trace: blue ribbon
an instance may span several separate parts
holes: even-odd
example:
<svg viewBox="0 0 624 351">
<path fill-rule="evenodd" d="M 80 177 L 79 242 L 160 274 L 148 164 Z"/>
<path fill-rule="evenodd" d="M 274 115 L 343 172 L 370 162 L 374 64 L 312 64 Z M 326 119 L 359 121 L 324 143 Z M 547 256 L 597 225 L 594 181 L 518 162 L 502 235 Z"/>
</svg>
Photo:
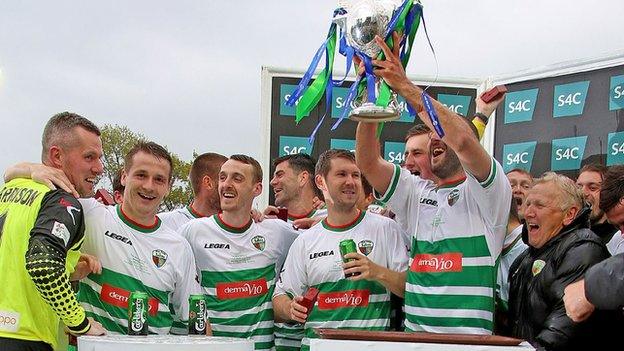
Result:
<svg viewBox="0 0 624 351">
<path fill-rule="evenodd" d="M 439 120 L 437 113 L 434 108 L 430 98 L 428 94 L 424 90 L 421 95 L 424 107 L 428 114 L 432 124 L 436 132 L 440 138 L 443 138 L 445 134 Z"/>
<path fill-rule="evenodd" d="M 294 92 L 290 95 L 289 99 L 285 103 L 285 105 L 290 106 L 294 106 L 296 102 L 302 95 L 308 87 L 308 84 L 314 73 L 317 67 L 319 62 L 322 55 L 326 50 L 328 42 L 330 38 L 328 37 L 325 41 L 319 48 L 316 53 L 306 72 L 302 78 Z"/>
<path fill-rule="evenodd" d="M 357 94 L 358 88 L 360 82 L 362 77 L 358 75 L 355 80 L 352 84 L 350 88 L 345 102 L 345 106 L 340 118 L 335 122 L 331 129 L 333 132 L 347 116 L 350 107 L 352 102 L 355 98 Z"/>
</svg>

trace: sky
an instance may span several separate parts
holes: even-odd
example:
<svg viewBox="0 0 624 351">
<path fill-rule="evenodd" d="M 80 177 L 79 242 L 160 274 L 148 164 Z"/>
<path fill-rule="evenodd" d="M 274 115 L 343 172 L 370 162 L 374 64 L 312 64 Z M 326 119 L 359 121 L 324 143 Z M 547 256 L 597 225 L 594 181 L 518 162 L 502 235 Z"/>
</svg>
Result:
<svg viewBox="0 0 624 351">
<path fill-rule="evenodd" d="M 99 125 L 110 124 L 124 125 L 167 147 L 183 159 L 190 160 L 194 152 L 244 153 L 256 157 L 261 157 L 261 71 L 263 66 L 304 71 L 326 34 L 336 0 L 242 1 L 179 0 L 175 1 L 61 1 L 1 0 L 0 5 L 0 170 L 22 160 L 39 161 L 41 132 L 46 121 L 55 113 L 68 110 L 81 114 Z M 485 78 L 554 64 L 602 56 L 624 50 L 624 30 L 621 19 L 624 12 L 624 2 L 620 0 L 584 1 L 570 0 L 530 1 L 490 0 L 471 1 L 449 0 L 422 0 L 428 30 L 437 55 L 440 77 Z M 436 74 L 436 67 L 421 27 L 407 72 L 414 76 L 430 76 Z"/>
</svg>

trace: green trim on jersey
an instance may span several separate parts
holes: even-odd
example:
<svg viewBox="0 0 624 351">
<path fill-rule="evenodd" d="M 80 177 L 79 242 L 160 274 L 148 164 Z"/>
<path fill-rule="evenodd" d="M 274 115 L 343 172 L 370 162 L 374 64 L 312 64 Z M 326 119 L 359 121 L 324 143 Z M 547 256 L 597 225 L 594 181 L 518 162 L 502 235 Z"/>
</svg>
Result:
<svg viewBox="0 0 624 351">
<path fill-rule="evenodd" d="M 218 271 L 201 271 L 201 285 L 207 289 L 207 308 L 214 336 L 245 338 L 256 337 L 261 340 L 255 340 L 255 350 L 271 349 L 274 347 L 273 324 L 274 318 L 272 306 L 272 298 L 275 286 L 275 264 L 264 267 L 243 270 L 222 272 Z M 219 284 L 228 283 L 242 283 L 262 279 L 266 279 L 267 291 L 261 295 L 245 297 L 220 299 L 217 290 Z"/>
<path fill-rule="evenodd" d="M 318 209 L 314 208 L 305 214 L 300 216 L 288 214 L 288 221 L 293 221 L 298 219 L 307 218 L 312 218 L 315 214 L 317 210 Z"/>
<path fill-rule="evenodd" d="M 466 180 L 466 177 L 464 175 L 463 177 L 455 181 L 452 181 L 448 183 L 443 183 L 439 185 L 436 189 L 437 190 L 444 189 L 448 189 L 456 187 L 461 184 Z"/>
<path fill-rule="evenodd" d="M 501 253 L 501 256 L 504 256 L 508 254 L 515 246 L 520 239 L 521 241 L 522 235 L 520 234 L 506 247 L 504 247 Z"/>
<path fill-rule="evenodd" d="M 343 232 L 351 229 L 358 225 L 362 220 L 364 217 L 366 213 L 366 211 L 362 211 L 358 210 L 359 212 L 358 216 L 351 222 L 344 225 L 338 226 L 334 226 L 328 223 L 327 218 L 322 219 L 322 224 L 325 229 L 335 232 Z"/>
<path fill-rule="evenodd" d="M 191 205 L 187 205 L 186 208 L 189 213 L 195 218 L 201 218 L 206 217 L 195 210 Z"/>
<path fill-rule="evenodd" d="M 248 230 L 251 226 L 254 220 L 250 218 L 249 222 L 242 227 L 235 227 L 230 225 L 223 221 L 220 215 L 220 213 L 214 215 L 215 221 L 222 229 L 228 232 L 238 234 L 243 233 Z"/>
<path fill-rule="evenodd" d="M 422 331 L 410 328 L 412 325 L 419 326 L 460 328 L 461 327 L 485 329 L 489 331 L 493 331 L 493 323 L 491 317 L 477 318 L 470 315 L 492 316 L 494 312 L 495 295 L 494 290 L 496 283 L 498 267 L 490 254 L 485 235 L 469 237 L 451 238 L 435 242 L 419 241 L 413 239 L 412 252 L 413 260 L 418 255 L 441 255 L 451 253 L 462 253 L 462 267 L 460 271 L 438 271 L 430 272 L 426 271 L 414 272 L 411 267 L 408 271 L 405 296 L 407 331 Z M 441 309 L 439 316 L 432 317 L 427 310 L 436 309 Z M 452 310 L 454 315 L 445 315 L 445 310 Z"/>
<path fill-rule="evenodd" d="M 383 197 L 379 198 L 377 195 L 378 200 L 384 203 L 387 203 L 390 199 L 394 193 L 398 185 L 400 177 L 400 171 L 401 169 L 399 165 L 394 165 L 394 168 L 392 177 L 391 182 L 388 189 L 387 188 L 386 193 L 381 195 Z M 373 194 L 378 194 L 375 190 Z"/>
<path fill-rule="evenodd" d="M 157 216 L 155 216 L 155 223 L 150 226 L 144 226 L 138 223 L 127 217 L 121 208 L 121 205 L 117 205 L 116 208 L 117 214 L 122 221 L 128 226 L 135 230 L 139 231 L 143 233 L 152 233 L 159 229 L 162 223 L 160 218 Z"/>
<path fill-rule="evenodd" d="M 391 306 L 389 293 L 382 285 L 374 281 L 362 280 L 358 281 L 354 281 L 343 279 L 333 282 L 326 282 L 313 286 L 319 289 L 319 299 L 312 309 L 305 324 L 305 337 L 302 342 L 301 350 L 309 350 L 310 339 L 318 337 L 313 328 L 321 327 L 337 329 L 381 331 L 388 330 L 390 323 L 389 319 Z M 323 303 L 322 299 L 324 294 L 333 294 L 343 292 L 353 291 L 351 290 L 367 290 L 369 294 L 369 301 L 367 306 L 358 307 L 348 306 L 321 310 L 319 306 Z M 358 326 L 348 326 L 352 323 Z"/>
<path fill-rule="evenodd" d="M 141 291 L 148 294 L 148 299 L 154 298 L 158 300 L 160 305 L 169 306 L 169 292 L 163 291 L 146 286 L 139 280 L 129 276 L 104 268 L 102 268 L 102 274 L 91 274 L 79 283 L 80 286 L 78 296 L 79 302 L 88 308 L 87 314 L 102 324 L 109 331 L 117 332 L 127 334 L 127 325 L 128 307 L 123 307 L 115 306 L 102 300 L 101 293 L 102 283 L 118 289 L 122 289 L 128 292 Z M 166 310 L 159 309 L 156 315 L 148 314 L 148 322 L 151 334 L 163 334 L 168 332 L 173 323 L 172 315 L 167 306 Z M 125 325 L 119 321 L 126 321 Z"/>
<path fill-rule="evenodd" d="M 484 181 L 480 183 L 482 187 L 487 189 L 494 181 L 496 176 L 497 171 L 497 167 L 495 165 L 494 160 L 490 159 L 491 163 L 491 167 L 490 172 L 488 176 Z"/>
</svg>

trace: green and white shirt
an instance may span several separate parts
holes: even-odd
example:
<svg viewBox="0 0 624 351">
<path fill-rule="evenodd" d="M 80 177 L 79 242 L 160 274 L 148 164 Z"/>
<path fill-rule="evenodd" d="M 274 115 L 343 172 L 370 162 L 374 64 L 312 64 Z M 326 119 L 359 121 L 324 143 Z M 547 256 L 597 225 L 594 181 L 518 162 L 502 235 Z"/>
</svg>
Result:
<svg viewBox="0 0 624 351">
<path fill-rule="evenodd" d="M 387 330 L 389 326 L 390 304 L 390 293 L 384 286 L 377 282 L 365 280 L 353 281 L 345 279 L 339 249 L 340 240 L 353 239 L 358 247 L 358 252 L 365 255 L 377 264 L 395 271 L 403 272 L 407 269 L 408 258 L 400 227 L 389 218 L 365 212 L 361 212 L 354 222 L 342 227 L 330 226 L 325 219 L 300 235 L 293 244 L 283 268 L 274 296 L 287 294 L 291 297 L 300 296 L 311 286 L 319 289 L 317 302 L 308 316 L 305 326 L 305 337 L 302 343 L 301 350 L 309 350 L 309 339 L 316 337 L 313 328 L 365 329 L 370 330 Z"/>
<path fill-rule="evenodd" d="M 275 328 L 275 343 L 276 351 L 296 351 L 301 349 L 301 341 L 304 336 L 304 329 L 303 325 L 299 323 L 295 324 L 285 323 L 280 323 L 276 322 L 274 326 Z M 327 211 L 324 207 L 323 209 L 314 209 L 307 214 L 302 216 L 296 216 L 288 215 L 288 223 L 291 223 L 298 219 L 304 218 L 321 217 L 327 217 Z M 307 229 L 299 229 L 300 233 Z"/>
<path fill-rule="evenodd" d="M 153 227 L 144 227 L 134 222 L 123 214 L 120 206 L 105 206 L 92 199 L 80 199 L 85 213 L 86 238 L 82 251 L 97 257 L 102 264 L 102 274 L 91 274 L 80 282 L 78 298 L 88 315 L 101 323 L 109 332 L 126 334 L 128 322 L 128 299 L 131 292 L 140 291 L 147 293 L 149 309 L 148 317 L 149 333 L 166 334 L 170 332 L 178 334 L 186 333 L 189 311 L 188 300 L 190 294 L 201 294 L 202 290 L 197 281 L 197 272 L 193 255 L 189 244 L 175 232 L 158 220 Z"/>
<path fill-rule="evenodd" d="M 493 320 L 498 260 L 505 236 L 511 199 L 511 187 L 499 163 L 492 158 L 490 174 L 485 181 L 479 182 L 469 173 L 465 179 L 458 182 L 437 187 L 434 183 L 413 175 L 408 171 L 396 166 L 388 190 L 380 199 L 388 203 L 412 236 L 410 267 L 408 271 L 405 296 L 406 330 L 442 333 L 491 334 L 493 330 Z"/>
<path fill-rule="evenodd" d="M 297 234 L 290 224 L 278 219 L 268 219 L 258 223 L 251 221 L 245 226 L 241 228 L 232 227 L 224 222 L 218 214 L 211 217 L 192 220 L 180 229 L 179 233 L 191 243 L 201 278 L 201 284 L 208 296 L 208 313 L 214 336 L 253 338 L 256 350 L 269 350 L 274 348 L 274 321 L 272 299 L 275 282 L 289 249 Z"/>
<path fill-rule="evenodd" d="M 157 216 L 162 220 L 163 224 L 171 228 L 175 231 L 179 230 L 183 225 L 196 218 L 201 218 L 204 216 L 197 212 L 189 205 L 182 208 L 175 209 L 171 211 L 160 213 Z"/>
<path fill-rule="evenodd" d="M 522 252 L 529 247 L 522 241 L 521 235 L 523 226 L 520 225 L 510 232 L 505 238 L 500 260 L 497 283 L 497 297 L 500 308 L 504 312 L 508 311 L 509 287 L 509 279 L 508 281 L 509 270 L 513 262 Z"/>
</svg>

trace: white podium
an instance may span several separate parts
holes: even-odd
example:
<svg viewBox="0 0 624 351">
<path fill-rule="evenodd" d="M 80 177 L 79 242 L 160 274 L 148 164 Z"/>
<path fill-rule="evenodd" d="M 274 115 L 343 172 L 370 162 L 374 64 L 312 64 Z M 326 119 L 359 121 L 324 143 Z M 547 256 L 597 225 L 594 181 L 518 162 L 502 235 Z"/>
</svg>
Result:
<svg viewBox="0 0 624 351">
<path fill-rule="evenodd" d="M 517 346 L 472 345 L 458 344 L 426 343 L 395 342 L 381 341 L 334 340 L 333 339 L 311 339 L 310 346 L 311 351 L 357 350 L 358 351 L 395 351 L 399 350 L 404 351 L 526 351 L 535 350 L 526 341 Z"/>
<path fill-rule="evenodd" d="M 165 335 L 131 336 L 127 335 L 109 335 L 105 336 L 82 336 L 78 338 L 78 351 L 144 351 L 254 351 L 254 342 L 250 339 L 246 339 L 219 337 L 189 336 Z"/>
</svg>

